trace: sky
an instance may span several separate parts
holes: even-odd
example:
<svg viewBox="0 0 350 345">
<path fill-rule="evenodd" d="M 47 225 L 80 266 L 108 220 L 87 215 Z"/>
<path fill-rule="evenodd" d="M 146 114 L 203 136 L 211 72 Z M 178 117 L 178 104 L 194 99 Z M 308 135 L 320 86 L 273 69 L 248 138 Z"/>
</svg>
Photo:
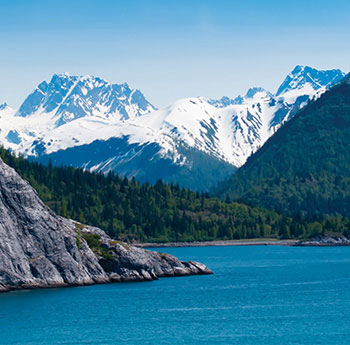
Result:
<svg viewBox="0 0 350 345">
<path fill-rule="evenodd" d="M 298 64 L 324 69 L 339 68 L 346 72 L 350 72 L 350 0 L 295 0 L 291 1 L 259 0 L 212 0 L 177 0 L 149 1 L 63 0 L 0 0 L 0 103 L 5 101 L 14 108 L 19 106 L 30 92 L 43 80 L 49 80 L 54 73 L 68 72 L 73 75 L 83 75 L 88 74 L 101 77 L 113 83 L 127 82 L 130 86 L 141 90 L 149 101 L 159 108 L 184 97 L 203 96 L 211 98 L 232 97 L 245 93 L 250 86 L 262 86 L 274 93 L 287 74 Z"/>
</svg>

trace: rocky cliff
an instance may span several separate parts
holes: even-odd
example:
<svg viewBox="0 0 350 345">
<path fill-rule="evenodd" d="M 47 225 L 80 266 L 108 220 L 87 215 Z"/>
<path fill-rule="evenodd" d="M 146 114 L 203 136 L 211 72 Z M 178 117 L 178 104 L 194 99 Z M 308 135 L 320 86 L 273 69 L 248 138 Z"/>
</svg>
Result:
<svg viewBox="0 0 350 345">
<path fill-rule="evenodd" d="M 112 240 L 102 230 L 84 225 L 58 216 L 45 206 L 31 186 L 18 175 L 15 171 L 0 160 L 0 291 L 6 291 L 14 289 L 84 285 L 98 283 L 153 280 L 159 277 L 180 276 L 196 274 L 208 274 L 212 273 L 206 266 L 196 262 L 182 262 L 173 256 L 130 246 L 124 243 Z"/>
</svg>

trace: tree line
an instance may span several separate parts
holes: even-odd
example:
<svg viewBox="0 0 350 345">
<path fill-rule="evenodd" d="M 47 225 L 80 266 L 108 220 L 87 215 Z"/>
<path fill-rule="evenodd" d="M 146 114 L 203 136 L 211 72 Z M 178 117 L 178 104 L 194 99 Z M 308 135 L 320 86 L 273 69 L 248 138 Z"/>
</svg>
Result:
<svg viewBox="0 0 350 345">
<path fill-rule="evenodd" d="M 35 188 L 41 199 L 56 213 L 83 223 L 99 227 L 104 230 L 113 238 L 126 241 L 158 242 L 181 241 L 202 241 L 259 238 L 300 238 L 313 236 L 327 232 L 348 233 L 350 226 L 349 220 L 340 217 L 324 220 L 315 218 L 307 221 L 301 215 L 293 217 L 281 215 L 275 211 L 231 201 L 222 201 L 217 198 L 210 197 L 208 193 L 193 192 L 176 184 L 168 184 L 158 181 L 153 185 L 147 183 L 141 184 L 134 179 L 123 178 L 112 173 L 105 175 L 86 171 L 82 169 L 64 166 L 56 167 L 51 164 L 47 165 L 29 161 L 22 156 L 17 157 L 7 150 L 0 148 L 0 155 L 4 162 L 12 167 Z"/>
</svg>

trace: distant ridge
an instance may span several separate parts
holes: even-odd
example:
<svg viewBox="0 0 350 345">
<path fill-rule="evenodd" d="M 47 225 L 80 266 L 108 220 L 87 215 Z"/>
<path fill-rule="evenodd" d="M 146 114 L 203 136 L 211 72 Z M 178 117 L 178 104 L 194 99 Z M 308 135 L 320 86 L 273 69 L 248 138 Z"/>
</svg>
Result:
<svg viewBox="0 0 350 345">
<path fill-rule="evenodd" d="M 50 159 L 56 164 L 70 164 L 77 167 L 105 173 L 111 171 L 152 183 L 159 179 L 170 182 L 176 182 L 183 186 L 198 190 L 207 190 L 232 174 L 236 168 L 242 166 L 250 155 L 263 145 L 270 136 L 312 98 L 318 97 L 332 85 L 342 79 L 345 74 L 339 70 L 319 71 L 310 67 L 297 66 L 286 78 L 279 88 L 276 95 L 260 87 L 250 88 L 245 95 L 234 98 L 224 97 L 218 100 L 195 97 L 182 99 L 158 110 L 144 97 L 142 93 L 126 84 L 113 84 L 100 78 L 89 76 L 72 76 L 66 73 L 54 75 L 49 82 L 43 81 L 26 99 L 18 110 L 0 110 L 0 142 L 7 148 L 46 163 Z"/>
</svg>

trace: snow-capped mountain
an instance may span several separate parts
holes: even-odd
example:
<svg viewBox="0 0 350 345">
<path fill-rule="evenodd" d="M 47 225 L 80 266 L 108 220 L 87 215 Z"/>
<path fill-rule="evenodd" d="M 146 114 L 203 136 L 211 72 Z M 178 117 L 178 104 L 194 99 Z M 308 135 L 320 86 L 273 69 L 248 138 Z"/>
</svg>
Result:
<svg viewBox="0 0 350 345">
<path fill-rule="evenodd" d="M 276 96 L 282 95 L 294 91 L 306 94 L 323 89 L 327 89 L 339 81 L 340 77 L 342 78 L 346 75 L 341 70 L 337 69 L 329 70 L 325 71 L 321 71 L 308 66 L 303 66 L 298 65 L 294 69 L 286 78 L 277 91 Z"/>
<path fill-rule="evenodd" d="M 88 75 L 81 77 L 74 76 L 64 73 L 65 74 L 54 75 L 49 83 L 45 81 L 40 84 L 25 100 L 16 113 L 16 116 L 25 117 L 37 114 L 45 114 L 55 120 L 55 127 L 59 126 L 82 117 L 90 117 L 115 118 L 119 120 L 126 120 L 132 118 L 138 117 L 155 110 L 155 107 L 148 102 L 139 90 L 131 89 L 127 83 L 121 84 L 112 84 L 102 79 L 93 77 Z"/>
<path fill-rule="evenodd" d="M 78 77 L 66 75 L 54 75 L 49 83 L 43 82 L 27 98 L 17 111 L 0 110 L 0 123 L 1 127 L 0 140 L 6 147 L 43 161 L 50 159 L 55 163 L 70 164 L 92 170 L 107 172 L 111 170 L 147 181 L 152 182 L 160 178 L 194 188 L 205 189 L 232 173 L 232 168 L 241 166 L 251 154 L 257 150 L 274 132 L 311 98 L 316 97 L 345 76 L 340 70 L 320 71 L 309 67 L 297 66 L 285 79 L 275 94 L 258 87 L 249 89 L 245 95 L 234 98 L 224 97 L 219 100 L 206 99 L 202 97 L 183 99 L 157 111 L 145 98 L 140 91 L 130 89 L 127 84 L 113 85 L 101 79 L 88 76 Z"/>
<path fill-rule="evenodd" d="M 264 144 L 267 139 L 286 121 L 290 119 L 293 115 L 311 99 L 319 96 L 333 85 L 340 81 L 345 77 L 345 73 L 338 69 L 322 71 L 306 66 L 296 66 L 293 70 L 285 79 L 274 95 L 272 93 L 260 87 L 255 87 L 248 90 L 245 96 L 239 96 L 234 99 L 224 97 L 220 100 L 211 100 L 208 102 L 227 114 L 232 114 L 232 147 L 234 148 L 230 155 L 229 162 L 238 167 L 244 164 L 248 157 L 260 147 Z"/>
<path fill-rule="evenodd" d="M 6 102 L 1 104 L 0 105 L 0 116 L 5 116 L 9 114 L 11 115 L 15 112 L 14 111 L 11 107 L 8 106 Z"/>
</svg>

